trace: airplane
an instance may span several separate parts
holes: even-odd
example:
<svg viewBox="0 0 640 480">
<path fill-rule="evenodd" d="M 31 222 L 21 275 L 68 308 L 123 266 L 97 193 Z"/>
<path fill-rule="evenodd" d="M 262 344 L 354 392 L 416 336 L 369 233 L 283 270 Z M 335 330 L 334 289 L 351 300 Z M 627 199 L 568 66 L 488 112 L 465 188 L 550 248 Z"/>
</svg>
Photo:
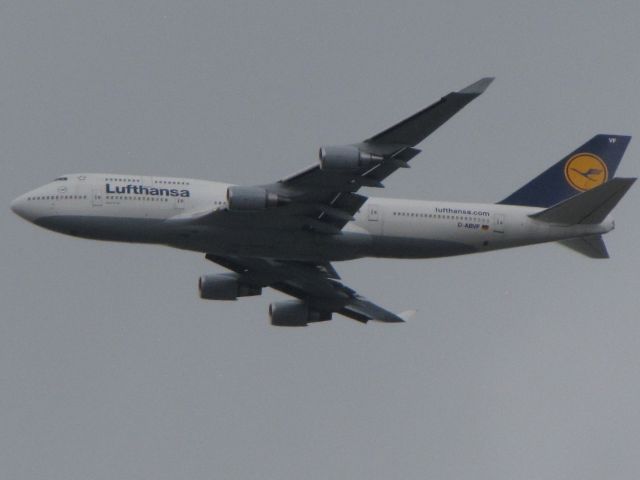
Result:
<svg viewBox="0 0 640 480">
<path fill-rule="evenodd" d="M 637 179 L 613 177 L 630 140 L 630 136 L 598 134 L 502 201 L 491 204 L 458 203 L 369 197 L 357 192 L 364 187 L 381 188 L 383 180 L 398 169 L 408 168 L 410 160 L 420 153 L 416 146 L 487 89 L 494 78 L 487 77 L 441 98 L 437 102 L 364 141 L 349 145 L 321 147 L 316 164 L 274 183 L 246 186 L 194 179 L 156 176 L 86 173 L 64 175 L 13 200 L 10 208 L 19 216 L 39 226 L 63 234 L 90 239 L 164 245 L 205 254 L 205 258 L 231 272 L 203 275 L 198 282 L 201 299 L 231 300 L 260 294 L 268 286 L 295 298 L 271 303 L 268 310 L 272 326 L 302 326 L 331 319 L 334 312 L 358 321 L 403 322 L 415 312 L 409 311 L 397 314 L 379 306 L 345 285 L 331 263 L 367 257 L 422 259 L 483 252 L 554 241 L 592 258 L 609 258 L 602 236 L 615 228 L 610 212 Z"/>
</svg>

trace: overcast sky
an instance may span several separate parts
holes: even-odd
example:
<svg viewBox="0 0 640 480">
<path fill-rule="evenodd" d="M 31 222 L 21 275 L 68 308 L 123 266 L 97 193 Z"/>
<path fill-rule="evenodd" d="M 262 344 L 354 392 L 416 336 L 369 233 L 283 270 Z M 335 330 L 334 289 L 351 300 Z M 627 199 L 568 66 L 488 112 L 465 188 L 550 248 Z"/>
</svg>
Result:
<svg viewBox="0 0 640 480">
<path fill-rule="evenodd" d="M 28 224 L 8 210 L 11 199 L 66 172 L 107 172 L 185 176 L 248 184 L 277 180 L 314 162 L 318 145 L 358 142 L 483 76 L 497 76 L 489 90 L 423 143 L 410 171 L 400 170 L 386 182 L 387 188 L 366 193 L 395 197 L 494 202 L 501 199 L 596 133 L 640 134 L 640 3 L 630 1 L 406 1 L 233 1 L 0 1 L 0 157 L 2 164 L 0 319 L 0 477 L 10 479 L 372 479 L 636 479 L 640 468 L 640 334 L 638 185 L 616 208 L 617 229 L 606 237 L 612 259 L 593 261 L 557 244 L 448 259 L 407 261 L 365 259 L 335 265 L 347 284 L 392 310 L 419 309 L 415 318 L 405 325 L 361 324 L 341 317 L 303 329 L 279 329 L 268 325 L 267 304 L 284 296 L 274 293 L 230 303 L 205 302 L 197 297 L 197 276 L 222 270 L 197 254 L 162 247 L 113 244 L 65 237 Z M 620 176 L 638 176 L 639 139 L 633 139 L 619 170 Z"/>
</svg>

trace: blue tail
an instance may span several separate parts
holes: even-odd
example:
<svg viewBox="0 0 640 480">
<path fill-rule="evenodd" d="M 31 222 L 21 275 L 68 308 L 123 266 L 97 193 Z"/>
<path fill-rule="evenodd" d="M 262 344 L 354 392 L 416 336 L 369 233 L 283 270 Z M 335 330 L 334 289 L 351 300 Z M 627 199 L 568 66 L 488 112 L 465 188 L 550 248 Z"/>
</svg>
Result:
<svg viewBox="0 0 640 480">
<path fill-rule="evenodd" d="M 548 208 L 578 194 L 603 184 L 614 176 L 616 170 L 631 138 L 630 136 L 598 134 L 583 145 L 515 192 L 503 200 L 499 204 L 543 207 Z"/>
</svg>

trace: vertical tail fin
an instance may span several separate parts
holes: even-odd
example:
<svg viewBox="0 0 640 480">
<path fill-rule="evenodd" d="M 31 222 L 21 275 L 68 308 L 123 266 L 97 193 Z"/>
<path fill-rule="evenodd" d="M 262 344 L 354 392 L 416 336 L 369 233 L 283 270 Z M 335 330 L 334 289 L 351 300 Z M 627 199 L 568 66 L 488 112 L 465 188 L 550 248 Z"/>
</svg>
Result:
<svg viewBox="0 0 640 480">
<path fill-rule="evenodd" d="M 534 206 L 548 208 L 580 193 L 601 185 L 613 177 L 631 138 L 630 136 L 598 134 L 583 145 L 572 152 L 547 170 L 499 203 L 509 205 Z"/>
</svg>

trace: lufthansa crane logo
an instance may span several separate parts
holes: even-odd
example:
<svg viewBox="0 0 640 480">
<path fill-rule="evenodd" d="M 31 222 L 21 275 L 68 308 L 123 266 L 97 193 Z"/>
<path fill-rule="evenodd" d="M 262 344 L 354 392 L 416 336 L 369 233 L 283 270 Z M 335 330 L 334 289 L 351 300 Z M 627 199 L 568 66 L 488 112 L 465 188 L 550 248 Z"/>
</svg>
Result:
<svg viewBox="0 0 640 480">
<path fill-rule="evenodd" d="M 565 165 L 564 172 L 567 182 L 574 188 L 580 191 L 586 191 L 603 184 L 608 180 L 608 171 L 605 162 L 599 157 L 590 153 L 580 153 L 570 158 Z"/>
</svg>

